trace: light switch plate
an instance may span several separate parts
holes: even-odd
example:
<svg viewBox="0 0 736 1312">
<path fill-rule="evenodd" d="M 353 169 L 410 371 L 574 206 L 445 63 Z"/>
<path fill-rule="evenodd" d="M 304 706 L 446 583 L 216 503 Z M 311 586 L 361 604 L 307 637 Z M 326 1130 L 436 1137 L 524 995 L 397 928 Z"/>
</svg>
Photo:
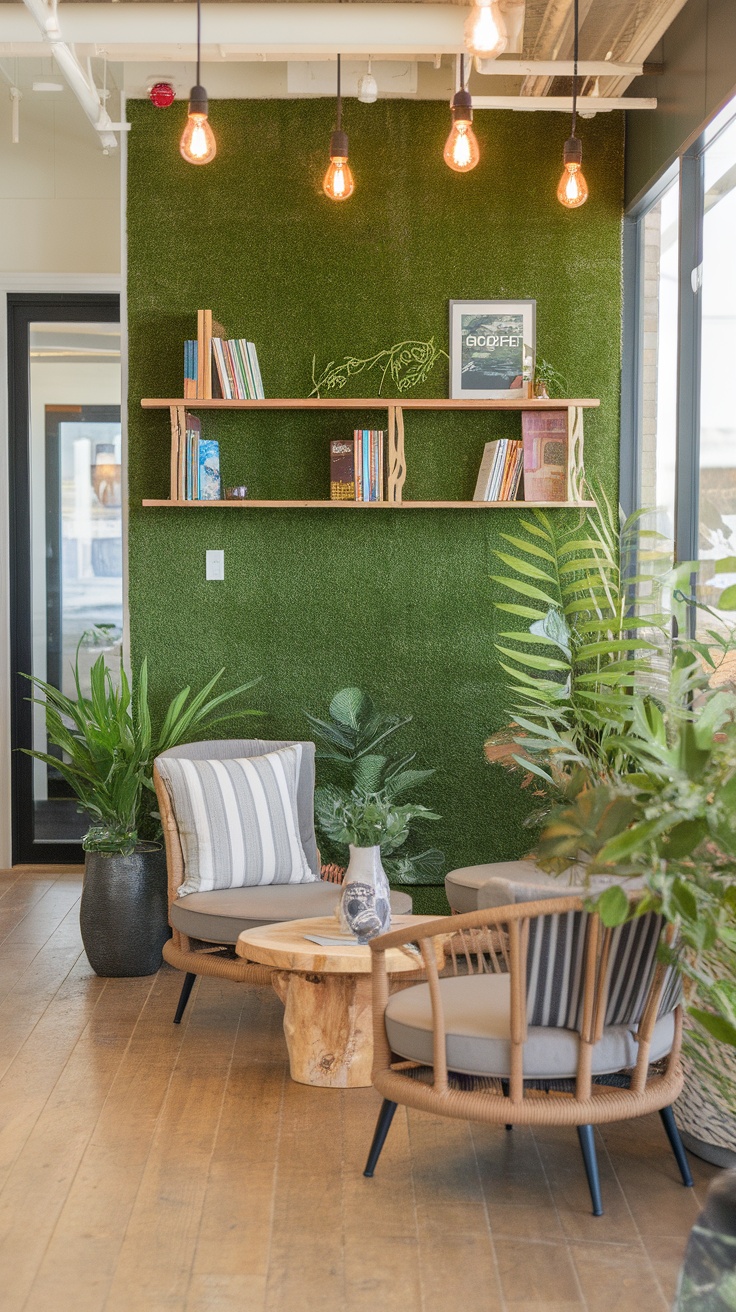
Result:
<svg viewBox="0 0 736 1312">
<path fill-rule="evenodd" d="M 206 581 L 224 581 L 224 550 L 206 550 Z"/>
</svg>

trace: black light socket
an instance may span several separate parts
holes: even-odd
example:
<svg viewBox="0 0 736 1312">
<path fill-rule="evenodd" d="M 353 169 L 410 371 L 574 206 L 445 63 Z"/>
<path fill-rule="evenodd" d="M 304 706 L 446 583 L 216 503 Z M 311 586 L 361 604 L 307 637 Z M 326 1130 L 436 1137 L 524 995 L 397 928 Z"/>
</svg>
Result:
<svg viewBox="0 0 736 1312">
<path fill-rule="evenodd" d="M 197 85 L 191 88 L 188 113 L 191 114 L 199 114 L 208 115 L 208 96 L 205 88 L 200 85 Z"/>
<path fill-rule="evenodd" d="M 472 100 L 470 93 L 464 88 L 456 91 L 452 104 L 452 116 L 453 122 L 472 122 L 473 117 Z"/>
<path fill-rule="evenodd" d="M 348 137 L 346 132 L 338 128 L 332 132 L 330 140 L 330 157 L 334 159 L 335 157 L 344 158 L 348 158 Z"/>
<path fill-rule="evenodd" d="M 575 164 L 580 166 L 582 162 L 582 144 L 579 138 L 573 135 L 565 143 L 563 157 L 564 165 Z"/>
</svg>

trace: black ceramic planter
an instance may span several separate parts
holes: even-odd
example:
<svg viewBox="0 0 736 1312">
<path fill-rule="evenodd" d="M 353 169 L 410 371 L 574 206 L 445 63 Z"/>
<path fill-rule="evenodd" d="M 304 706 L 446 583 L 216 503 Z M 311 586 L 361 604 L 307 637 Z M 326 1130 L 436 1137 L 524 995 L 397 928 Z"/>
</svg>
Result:
<svg viewBox="0 0 736 1312">
<path fill-rule="evenodd" d="M 704 1208 L 691 1231 L 673 1312 L 730 1312 L 736 1305 L 736 1170 L 727 1170 L 715 1180 L 709 1188 Z"/>
<path fill-rule="evenodd" d="M 80 911 L 80 922 L 83 944 L 93 970 L 102 977 L 146 976 L 156 972 L 162 963 L 162 947 L 169 936 L 166 862 L 164 849 L 148 845 L 148 849 L 125 855 L 90 852 L 86 854 L 84 883 Z"/>
</svg>

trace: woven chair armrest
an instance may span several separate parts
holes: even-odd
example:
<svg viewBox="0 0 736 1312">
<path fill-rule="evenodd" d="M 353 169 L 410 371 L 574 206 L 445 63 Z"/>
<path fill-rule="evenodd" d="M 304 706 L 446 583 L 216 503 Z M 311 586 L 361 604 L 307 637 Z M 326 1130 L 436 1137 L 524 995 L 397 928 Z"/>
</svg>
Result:
<svg viewBox="0 0 736 1312">
<path fill-rule="evenodd" d="M 452 915 L 420 924 L 390 931 L 371 940 L 370 947 L 374 953 L 384 952 L 388 949 L 442 935 L 452 935 L 465 929 L 488 928 L 534 917 L 543 914 L 562 914 L 572 911 L 583 911 L 585 902 L 579 897 L 568 896 L 552 899 L 543 899 L 504 906 L 487 908 L 459 915 Z"/>
</svg>

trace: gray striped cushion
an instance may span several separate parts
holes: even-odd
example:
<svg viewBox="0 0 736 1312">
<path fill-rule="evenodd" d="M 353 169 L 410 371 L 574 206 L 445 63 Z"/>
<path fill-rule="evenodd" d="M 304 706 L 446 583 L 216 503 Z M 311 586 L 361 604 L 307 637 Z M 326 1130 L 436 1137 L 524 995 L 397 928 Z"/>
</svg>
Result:
<svg viewBox="0 0 736 1312">
<path fill-rule="evenodd" d="M 584 912 L 570 912 L 566 914 L 541 916 L 530 920 L 527 966 L 527 1017 L 529 1025 L 578 1028 L 582 1021 L 585 941 L 590 917 Z M 636 1025 L 641 1018 L 657 960 L 657 949 L 663 926 L 663 917 L 648 913 L 613 930 L 607 972 L 608 994 L 604 1026 Z M 659 1010 L 660 1017 L 675 1009 L 680 999 L 680 981 L 676 970 L 669 968 L 667 974 Z"/>
<path fill-rule="evenodd" d="M 178 890 L 178 896 L 231 887 L 314 882 L 317 878 L 308 863 L 300 839 L 297 814 L 297 788 L 302 751 L 300 743 L 258 757 L 205 760 L 166 757 L 157 759 L 157 768 L 168 787 L 180 837 L 185 867 L 185 881 Z"/>
</svg>

